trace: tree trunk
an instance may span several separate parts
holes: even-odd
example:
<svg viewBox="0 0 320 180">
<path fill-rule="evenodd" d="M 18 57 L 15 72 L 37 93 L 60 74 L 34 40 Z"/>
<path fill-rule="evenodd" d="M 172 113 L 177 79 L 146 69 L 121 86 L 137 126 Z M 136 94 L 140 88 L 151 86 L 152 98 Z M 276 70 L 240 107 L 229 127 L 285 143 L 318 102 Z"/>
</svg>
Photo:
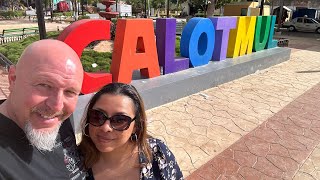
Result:
<svg viewBox="0 0 320 180">
<path fill-rule="evenodd" d="M 264 4 L 264 0 L 261 0 L 260 9 L 260 16 L 263 16 Z"/>
<path fill-rule="evenodd" d="M 37 17 L 38 24 L 39 30 L 40 39 L 46 39 L 46 31 L 44 18 L 43 9 L 42 1 L 40 0 L 36 0 L 35 2 Z"/>
<path fill-rule="evenodd" d="M 208 0 L 206 13 L 206 17 L 210 17 L 213 16 L 213 12 L 214 14 L 216 0 Z"/>
<path fill-rule="evenodd" d="M 280 8 L 279 12 L 280 10 L 278 18 L 278 24 L 277 31 L 279 32 L 282 25 L 281 22 L 282 22 L 283 12 L 284 0 L 280 0 Z"/>
<path fill-rule="evenodd" d="M 50 12 L 51 18 L 51 22 L 53 22 L 53 0 L 50 0 Z"/>
<path fill-rule="evenodd" d="M 74 20 L 77 21 L 78 17 L 78 13 L 77 0 L 73 0 L 73 6 L 74 16 Z"/>
<path fill-rule="evenodd" d="M 168 0 L 166 0 L 166 5 L 167 3 L 166 9 L 166 13 L 168 19 L 170 16 L 170 1 Z"/>
<path fill-rule="evenodd" d="M 14 11 L 14 1 L 11 1 L 9 4 L 9 8 L 11 5 L 11 10 Z"/>
</svg>

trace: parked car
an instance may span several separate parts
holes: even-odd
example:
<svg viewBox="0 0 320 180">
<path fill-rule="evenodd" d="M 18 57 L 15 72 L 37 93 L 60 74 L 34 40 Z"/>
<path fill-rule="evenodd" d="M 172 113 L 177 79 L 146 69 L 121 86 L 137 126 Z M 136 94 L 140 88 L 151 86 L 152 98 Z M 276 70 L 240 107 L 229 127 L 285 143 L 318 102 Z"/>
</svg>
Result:
<svg viewBox="0 0 320 180">
<path fill-rule="evenodd" d="M 314 19 L 312 18 L 300 17 L 296 17 L 298 18 L 295 18 L 291 21 L 283 23 L 283 27 L 288 28 L 289 31 L 302 31 L 315 32 L 320 33 L 320 23 Z"/>
</svg>

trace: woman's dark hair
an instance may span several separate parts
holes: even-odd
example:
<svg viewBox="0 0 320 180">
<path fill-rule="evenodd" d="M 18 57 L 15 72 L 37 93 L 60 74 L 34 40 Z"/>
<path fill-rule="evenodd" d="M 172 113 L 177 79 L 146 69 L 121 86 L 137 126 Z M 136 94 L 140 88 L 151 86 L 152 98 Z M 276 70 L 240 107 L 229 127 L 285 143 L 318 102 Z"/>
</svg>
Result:
<svg viewBox="0 0 320 180">
<path fill-rule="evenodd" d="M 87 120 L 88 114 L 88 110 L 92 109 L 100 97 L 105 94 L 118 95 L 129 97 L 132 101 L 134 105 L 135 113 L 135 125 L 137 137 L 138 138 L 136 142 L 139 148 L 145 155 L 148 161 L 151 162 L 152 157 L 150 148 L 147 142 L 147 137 L 148 137 L 146 128 L 147 126 L 147 120 L 145 111 L 144 104 L 141 97 L 134 86 L 128 84 L 118 83 L 111 83 L 104 86 L 92 97 L 87 106 L 84 117 L 81 123 L 81 127 L 83 131 L 82 140 L 80 144 L 80 148 L 81 152 L 84 156 L 85 162 L 85 168 L 91 168 L 93 164 L 97 162 L 99 158 L 100 153 L 91 139 L 91 138 L 85 135 L 86 133 L 88 136 L 88 124 Z"/>
</svg>

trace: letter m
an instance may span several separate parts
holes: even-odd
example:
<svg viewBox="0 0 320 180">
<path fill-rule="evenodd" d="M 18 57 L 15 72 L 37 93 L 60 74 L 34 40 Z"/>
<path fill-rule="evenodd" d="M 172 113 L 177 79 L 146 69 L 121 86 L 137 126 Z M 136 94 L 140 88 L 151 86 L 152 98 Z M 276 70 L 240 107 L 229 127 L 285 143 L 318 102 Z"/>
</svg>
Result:
<svg viewBox="0 0 320 180">
<path fill-rule="evenodd" d="M 238 18 L 237 25 L 236 29 L 231 30 L 229 40 L 227 53 L 227 57 L 232 58 L 244 55 L 245 54 L 251 54 L 253 45 L 255 29 L 256 20 L 256 16 L 248 16 L 246 17 L 236 17 Z"/>
</svg>

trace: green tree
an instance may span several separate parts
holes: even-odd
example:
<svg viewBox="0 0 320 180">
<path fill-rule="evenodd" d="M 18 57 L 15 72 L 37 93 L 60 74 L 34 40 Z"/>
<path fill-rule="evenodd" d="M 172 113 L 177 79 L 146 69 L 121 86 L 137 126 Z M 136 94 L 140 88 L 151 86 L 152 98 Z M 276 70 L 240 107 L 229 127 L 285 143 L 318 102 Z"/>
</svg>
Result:
<svg viewBox="0 0 320 180">
<path fill-rule="evenodd" d="M 196 13 L 200 10 L 203 11 L 205 16 L 208 17 L 213 16 L 214 10 L 224 6 L 226 4 L 233 2 L 238 2 L 238 0 L 190 0 L 189 3 L 189 5 L 191 9 L 191 13 L 192 15 Z"/>
<path fill-rule="evenodd" d="M 16 6 L 19 6 L 20 2 L 19 0 L 4 0 L 4 3 L 8 5 L 6 6 L 8 6 L 10 10 L 14 11 Z"/>
<path fill-rule="evenodd" d="M 171 3 L 174 4 L 175 4 L 176 8 L 176 10 L 181 10 L 181 4 L 187 2 L 187 0 L 171 0 Z"/>
<path fill-rule="evenodd" d="M 89 6 L 90 5 L 96 4 L 101 1 L 98 0 L 82 0 L 84 5 L 86 2 Z"/>
<path fill-rule="evenodd" d="M 206 17 L 208 17 L 213 16 L 214 12 L 214 10 L 224 6 L 225 5 L 229 3 L 236 2 L 238 2 L 238 0 L 208 0 L 207 2 Z"/>
<path fill-rule="evenodd" d="M 190 9 L 190 13 L 192 16 L 199 12 L 199 10 L 205 12 L 206 10 L 207 5 L 207 1 L 205 0 L 189 0 L 188 2 Z"/>
<path fill-rule="evenodd" d="M 132 5 L 132 10 L 134 13 L 141 12 L 144 8 L 144 0 L 126 0 L 126 3 L 130 5 Z"/>
<path fill-rule="evenodd" d="M 151 7 L 155 9 L 157 13 L 158 14 L 161 8 L 165 8 L 165 1 L 167 0 L 152 0 L 150 3 Z"/>
</svg>

